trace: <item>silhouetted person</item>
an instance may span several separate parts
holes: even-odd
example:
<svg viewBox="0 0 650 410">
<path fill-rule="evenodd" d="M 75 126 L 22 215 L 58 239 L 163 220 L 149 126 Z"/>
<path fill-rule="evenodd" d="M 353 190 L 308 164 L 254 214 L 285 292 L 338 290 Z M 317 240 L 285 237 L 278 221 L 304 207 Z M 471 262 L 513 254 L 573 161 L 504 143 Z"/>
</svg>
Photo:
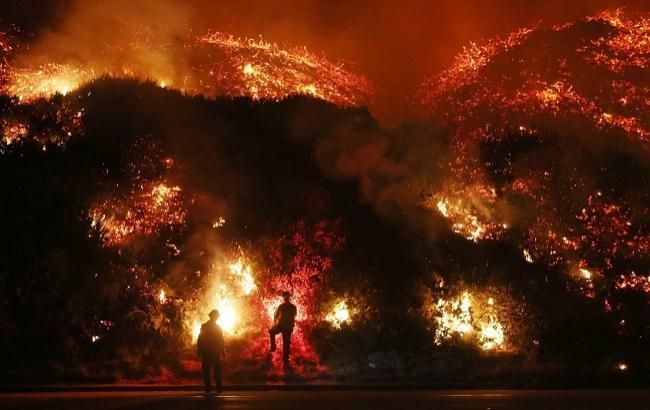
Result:
<svg viewBox="0 0 650 410">
<path fill-rule="evenodd" d="M 205 392 L 211 392 L 211 370 L 213 370 L 216 386 L 216 390 L 219 394 L 222 390 L 222 362 L 225 357 L 223 331 L 216 322 L 221 314 L 216 310 L 212 310 L 209 314 L 210 320 L 202 324 L 197 343 L 198 354 L 202 362 L 202 367 L 205 386 Z"/>
<path fill-rule="evenodd" d="M 297 312 L 296 306 L 289 301 L 290 297 L 290 293 L 285 291 L 282 294 L 284 302 L 276 309 L 274 316 L 274 325 L 269 331 L 270 336 L 271 352 L 275 352 L 276 348 L 275 337 L 278 333 L 282 333 L 283 347 L 283 360 L 285 365 L 289 364 L 290 346 L 290 340 L 294 325 Z"/>
</svg>

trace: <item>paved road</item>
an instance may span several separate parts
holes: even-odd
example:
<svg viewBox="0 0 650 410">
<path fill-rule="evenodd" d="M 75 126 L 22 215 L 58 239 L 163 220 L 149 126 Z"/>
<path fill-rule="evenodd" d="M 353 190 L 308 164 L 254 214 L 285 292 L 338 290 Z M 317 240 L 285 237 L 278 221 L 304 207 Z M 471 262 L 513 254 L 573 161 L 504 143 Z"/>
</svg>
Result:
<svg viewBox="0 0 650 410">
<path fill-rule="evenodd" d="M 508 409 L 547 410 L 582 409 L 586 410 L 617 409 L 650 409 L 650 391 L 531 391 L 513 390 L 471 391 L 276 391 L 226 392 L 219 396 L 206 396 L 200 393 L 181 391 L 153 392 L 59 392 L 37 393 L 0 393 L 0 408 L 15 409 L 88 409 L 96 410 L 111 409 L 294 409 L 309 410 L 332 409 L 336 410 L 357 409 L 397 409 L 401 410 L 422 409 L 504 410 Z"/>
</svg>

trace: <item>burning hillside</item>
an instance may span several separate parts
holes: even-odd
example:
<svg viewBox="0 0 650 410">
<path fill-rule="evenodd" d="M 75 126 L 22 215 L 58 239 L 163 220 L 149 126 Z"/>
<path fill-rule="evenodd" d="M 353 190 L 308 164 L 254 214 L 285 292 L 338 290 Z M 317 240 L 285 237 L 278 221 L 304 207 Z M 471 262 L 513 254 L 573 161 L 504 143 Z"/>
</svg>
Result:
<svg viewBox="0 0 650 410">
<path fill-rule="evenodd" d="M 619 11 L 604 13 L 578 22 L 545 29 L 524 29 L 481 46 L 473 44 L 461 53 L 452 67 L 425 83 L 422 90 L 423 102 L 435 117 L 451 125 L 454 160 L 451 165 L 455 175 L 446 182 L 444 188 L 426 199 L 426 205 L 449 220 L 453 230 L 471 240 L 500 239 L 507 235 L 520 238 L 520 249 L 526 261 L 561 267 L 573 281 L 587 281 L 580 286 L 588 297 L 598 294 L 593 282 L 607 293 L 618 276 L 640 271 L 647 272 L 647 257 L 650 244 L 648 225 L 648 139 L 650 126 L 647 72 L 650 62 L 649 46 L 650 22 L 646 16 L 631 16 Z"/>
<path fill-rule="evenodd" d="M 558 375 L 593 374 L 603 377 L 650 369 L 646 351 L 649 275 L 648 155 L 648 19 L 616 11 L 556 27 L 523 29 L 481 45 L 472 44 L 459 54 L 453 66 L 423 83 L 421 95 L 427 121 L 386 130 L 363 107 L 373 96 L 370 81 L 306 49 L 213 32 L 167 36 L 165 28 L 118 25 L 110 42 L 100 49 L 70 51 L 46 36 L 26 46 L 8 30 L 1 32 L 0 158 L 2 231 L 13 234 L 0 236 L 0 323 L 6 324 L 0 340 L 6 352 L 23 346 L 25 355 L 12 355 L 4 364 L 7 381 L 56 376 L 66 380 L 154 381 L 183 382 L 197 378 L 199 365 L 194 350 L 198 330 L 212 308 L 220 309 L 229 360 L 226 377 L 229 382 L 269 383 L 396 380 L 438 382 L 517 380 L 522 374 L 543 382 Z M 284 369 L 279 355 L 268 351 L 268 331 L 282 292 L 287 291 L 298 309 L 291 366 Z M 45 335 L 55 342 L 41 346 L 30 342 Z"/>
<path fill-rule="evenodd" d="M 176 38 L 172 41 L 162 42 L 156 31 L 148 28 L 123 25 L 111 42 L 100 52 L 94 52 L 89 56 L 74 56 L 52 53 L 42 56 L 25 49 L 13 59 L 5 57 L 2 69 L 6 78 L 3 93 L 28 100 L 60 93 L 64 95 L 95 79 L 105 76 L 151 80 L 163 88 L 173 88 L 189 94 L 209 96 L 246 96 L 257 99 L 278 101 L 292 95 L 306 95 L 332 102 L 339 105 L 358 106 L 370 103 L 373 88 L 367 79 L 344 68 L 342 64 L 332 62 L 302 47 L 282 46 L 259 39 L 238 38 L 215 30 L 197 37 Z M 0 45 L 5 55 L 12 51 L 8 33 L 0 33 L 8 39 L 0 38 Z"/>
</svg>

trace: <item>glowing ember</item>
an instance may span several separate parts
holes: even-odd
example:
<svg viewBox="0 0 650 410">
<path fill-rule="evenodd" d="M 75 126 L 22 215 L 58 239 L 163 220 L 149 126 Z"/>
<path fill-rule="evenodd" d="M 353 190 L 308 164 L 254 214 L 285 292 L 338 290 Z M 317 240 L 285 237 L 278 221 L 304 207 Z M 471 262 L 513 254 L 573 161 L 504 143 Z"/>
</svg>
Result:
<svg viewBox="0 0 650 410">
<path fill-rule="evenodd" d="M 2 123 L 2 140 L 5 144 L 10 145 L 15 141 L 20 139 L 26 137 L 28 133 L 28 128 L 26 124 L 14 122 L 4 121 Z"/>
<path fill-rule="evenodd" d="M 158 299 L 161 304 L 163 304 L 167 302 L 167 297 L 165 291 L 161 289 L 158 295 Z"/>
<path fill-rule="evenodd" d="M 15 95 L 24 100 L 29 100 L 40 97 L 46 97 L 55 94 L 60 94 L 65 95 L 96 77 L 93 72 L 89 72 L 77 67 L 61 64 L 56 64 L 52 63 L 33 69 L 29 68 L 21 69 L 16 69 L 13 73 L 6 91 L 9 95 Z"/>
<path fill-rule="evenodd" d="M 184 223 L 186 216 L 186 211 L 182 203 L 181 193 L 182 189 L 178 186 L 169 186 L 164 181 L 140 186 L 123 201 L 107 200 L 91 211 L 91 226 L 99 228 L 107 244 L 114 245 L 123 244 L 126 240 L 135 235 L 150 235 L 165 227 L 180 225 Z"/>
<path fill-rule="evenodd" d="M 240 68 L 230 74 L 217 67 L 208 70 L 210 78 L 214 78 L 213 85 L 226 84 L 223 93 L 231 95 L 247 95 L 256 99 L 280 100 L 294 94 L 305 94 L 341 105 L 349 106 L 360 105 L 368 102 L 371 91 L 370 83 L 362 77 L 344 70 L 341 65 L 337 65 L 302 48 L 280 46 L 261 40 L 236 38 L 220 32 L 212 32 L 198 39 L 202 43 L 216 46 L 225 52 L 231 66 Z M 208 83 L 207 88 L 214 87 Z"/>
<path fill-rule="evenodd" d="M 213 228 L 219 228 L 225 225 L 226 222 L 225 218 L 221 217 L 219 217 L 212 225 Z"/>
<path fill-rule="evenodd" d="M 524 259 L 529 263 L 533 263 L 534 261 L 531 254 L 529 253 L 531 252 L 526 249 L 524 249 L 523 252 Z"/>
<path fill-rule="evenodd" d="M 495 216 L 494 206 L 496 201 L 495 190 L 483 187 L 475 187 L 465 190 L 462 194 L 449 185 L 444 194 L 438 194 L 425 202 L 425 206 L 437 209 L 440 214 L 451 222 L 451 229 L 468 240 L 477 241 L 484 239 L 497 239 L 501 237 L 503 229 L 508 226 L 504 223 L 499 224 L 491 221 Z"/>
<path fill-rule="evenodd" d="M 340 329 L 343 323 L 348 323 L 350 320 L 350 311 L 347 304 L 346 300 L 341 300 L 335 304 L 330 312 L 326 315 L 325 320 L 331 324 L 335 329 Z"/>
<path fill-rule="evenodd" d="M 550 28 L 524 29 L 481 46 L 470 44 L 447 71 L 424 82 L 420 95 L 428 117 L 443 121 L 452 129 L 452 152 L 450 175 L 437 191 L 428 193 L 424 205 L 448 220 L 451 230 L 472 241 L 504 238 L 513 225 L 524 233 L 519 246 L 526 261 L 562 268 L 580 279 L 585 296 L 595 297 L 594 277 L 614 278 L 650 250 L 650 237 L 643 222 L 647 219 L 647 198 L 637 194 L 640 186 L 627 190 L 602 185 L 613 177 L 612 170 L 605 165 L 596 170 L 571 158 L 555 159 L 563 155 L 553 147 L 563 146 L 565 138 L 573 138 L 587 150 L 594 149 L 595 141 L 580 139 L 587 135 L 604 145 L 618 140 L 641 152 L 647 152 L 650 133 L 647 111 L 650 94 L 647 85 L 640 79 L 650 65 L 650 56 L 647 52 L 650 21 L 646 15 L 627 16 L 621 10 Z"/>
<path fill-rule="evenodd" d="M 617 277 L 616 282 L 616 288 L 620 290 L 634 290 L 643 292 L 650 293 L 650 276 L 646 276 L 638 275 L 634 272 L 627 274 L 622 274 Z"/>
<path fill-rule="evenodd" d="M 579 271 L 581 276 L 586 279 L 589 280 L 592 278 L 592 274 L 589 270 L 584 268 L 580 268 Z"/>
<path fill-rule="evenodd" d="M 52 55 L 52 63 L 28 65 L 29 58 L 20 58 L 20 66 L 0 66 L 6 85 L 0 82 L 0 90 L 5 94 L 18 96 L 25 101 L 58 93 L 65 95 L 91 81 L 104 76 L 150 80 L 162 88 L 176 87 L 189 94 L 243 96 L 259 99 L 280 100 L 296 94 L 307 95 L 341 105 L 352 106 L 369 104 L 372 88 L 368 80 L 344 69 L 342 65 L 333 63 L 324 58 L 299 47 L 283 47 L 261 40 L 235 38 L 221 32 L 210 32 L 203 36 L 183 39 L 176 44 L 161 44 L 149 36 L 129 36 L 125 43 L 104 45 L 110 54 L 98 57 L 96 61 L 83 61 L 72 64 L 64 63 Z M 173 60 L 178 62 L 171 68 L 160 64 L 161 60 Z M 152 57 L 148 59 L 134 58 L 143 54 Z M 5 44 L 0 35 L 0 45 Z"/>
</svg>

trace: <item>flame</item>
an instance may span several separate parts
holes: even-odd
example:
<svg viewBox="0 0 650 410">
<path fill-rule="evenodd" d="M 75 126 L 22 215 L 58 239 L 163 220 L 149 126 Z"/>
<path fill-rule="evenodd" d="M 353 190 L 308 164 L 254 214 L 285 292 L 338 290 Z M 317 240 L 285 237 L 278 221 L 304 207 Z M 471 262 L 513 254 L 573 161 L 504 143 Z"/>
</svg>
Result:
<svg viewBox="0 0 650 410">
<path fill-rule="evenodd" d="M 437 308 L 440 313 L 437 323 L 435 338 L 436 344 L 441 344 L 444 339 L 448 339 L 455 334 L 459 334 L 463 335 L 471 332 L 473 328 L 472 323 L 472 317 L 470 312 L 471 302 L 469 294 L 465 291 L 460 298 L 449 302 L 443 299 L 439 299 L 437 303 Z"/>
<path fill-rule="evenodd" d="M 21 58 L 20 66 L 0 65 L 0 72 L 7 85 L 0 84 L 0 91 L 5 94 L 17 96 L 26 101 L 59 93 L 65 95 L 77 89 L 82 85 L 103 76 L 118 78 L 134 78 L 152 81 L 161 88 L 175 87 L 189 94 L 198 94 L 211 97 L 220 95 L 247 96 L 257 99 L 280 100 L 296 94 L 307 95 L 345 106 L 357 106 L 369 103 L 372 92 L 371 83 L 363 77 L 345 70 L 341 64 L 336 64 L 301 47 L 282 46 L 262 40 L 237 38 L 224 33 L 211 31 L 197 38 L 185 38 L 174 44 L 162 44 L 141 36 L 133 36 L 133 44 L 121 43 L 116 39 L 116 44 L 101 45 L 111 51 L 111 58 L 106 59 L 100 54 L 96 61 L 79 61 L 74 64 L 65 63 L 53 56 L 51 63 L 30 65 L 27 58 Z M 137 56 L 144 52 L 160 56 L 172 55 L 177 63 L 172 67 L 160 67 L 159 58 L 149 60 L 133 59 L 131 51 L 138 49 Z M 110 64 L 104 60 L 120 61 Z M 0 37 L 0 47 L 4 44 Z"/>
<path fill-rule="evenodd" d="M 2 140 L 5 144 L 10 145 L 14 142 L 27 136 L 29 130 L 27 125 L 23 123 L 18 122 L 2 121 Z"/>
<path fill-rule="evenodd" d="M 213 222 L 212 227 L 216 229 L 224 226 L 226 222 L 226 219 L 222 217 L 219 217 L 218 219 Z"/>
<path fill-rule="evenodd" d="M 189 313 L 187 325 L 195 341 L 200 329 L 200 318 L 205 316 L 213 309 L 218 309 L 220 316 L 217 322 L 222 328 L 226 335 L 235 336 L 245 333 L 246 329 L 244 318 L 248 315 L 251 303 L 251 296 L 258 290 L 251 265 L 247 263 L 243 255 L 235 260 L 224 264 L 219 263 L 212 273 L 206 292 L 191 307 L 188 303 Z"/>
<path fill-rule="evenodd" d="M 351 318 L 350 311 L 347 304 L 346 300 L 341 300 L 333 306 L 331 311 L 326 315 L 325 320 L 331 324 L 335 329 L 340 329 L 343 323 L 349 323 Z"/>
<path fill-rule="evenodd" d="M 5 92 L 10 95 L 16 95 L 22 100 L 31 100 L 40 97 L 46 97 L 55 94 L 60 94 L 65 95 L 73 91 L 83 84 L 88 82 L 95 77 L 94 73 L 81 68 L 65 64 L 50 63 L 39 67 L 18 69 L 13 72 L 10 79 L 9 84 Z"/>
<path fill-rule="evenodd" d="M 478 347 L 484 350 L 501 350 L 505 348 L 505 329 L 496 314 L 496 303 L 494 298 L 490 296 L 485 299 L 485 305 L 477 305 L 474 301 L 475 297 L 469 291 L 464 291 L 460 296 L 449 300 L 443 298 L 439 298 L 433 309 L 436 326 L 434 340 L 436 344 L 440 345 L 456 336 L 468 341 L 475 341 Z"/>
<path fill-rule="evenodd" d="M 251 270 L 251 266 L 246 264 L 241 258 L 235 262 L 230 264 L 228 267 L 231 273 L 232 274 L 237 277 L 238 282 L 244 295 L 249 295 L 258 288 L 256 284 Z"/>
<path fill-rule="evenodd" d="M 226 73 L 213 69 L 209 70 L 209 78 L 213 79 L 213 84 L 230 84 L 231 88 L 225 91 L 226 94 L 246 95 L 256 99 L 264 99 L 279 100 L 295 94 L 303 94 L 326 100 L 339 105 L 348 106 L 360 105 L 369 101 L 372 90 L 370 83 L 364 78 L 344 70 L 341 65 L 334 64 L 325 59 L 310 52 L 304 48 L 290 47 L 281 47 L 276 44 L 259 39 L 236 38 L 221 32 L 211 32 L 199 38 L 199 43 L 216 46 L 224 51 L 231 65 L 240 69 L 230 79 Z"/>
<path fill-rule="evenodd" d="M 529 263 L 533 263 L 534 261 L 534 260 L 529 250 L 525 249 L 524 248 L 523 253 L 524 259 Z"/>
<path fill-rule="evenodd" d="M 217 322 L 222 328 L 226 333 L 231 334 L 235 333 L 236 327 L 239 323 L 240 319 L 240 315 L 238 310 L 228 296 L 221 296 L 216 298 L 219 300 L 216 304 L 217 309 L 220 313 L 220 316 Z"/>
<path fill-rule="evenodd" d="M 529 263 L 542 263 L 567 270 L 569 278 L 578 276 L 584 296 L 594 297 L 597 289 L 592 282 L 595 277 L 616 277 L 618 264 L 627 265 L 650 251 L 650 237 L 642 223 L 644 212 L 636 195 L 613 189 L 606 191 L 599 187 L 601 179 L 580 168 L 558 172 L 555 164 L 543 163 L 521 166 L 528 153 L 510 145 L 533 143 L 552 146 L 540 124 L 551 130 L 562 130 L 551 137 L 560 139 L 572 133 L 608 138 L 619 138 L 641 150 L 648 148 L 650 129 L 646 113 L 650 101 L 648 89 L 638 76 L 650 66 L 647 50 L 650 21 L 646 14 L 629 17 L 621 9 L 552 28 L 528 28 L 489 41 L 483 45 L 470 44 L 442 74 L 430 77 L 422 85 L 420 96 L 428 116 L 444 121 L 452 130 L 451 175 L 438 190 L 427 195 L 424 206 L 448 220 L 451 230 L 473 242 L 504 238 L 509 231 L 511 214 L 526 213 L 525 221 L 518 221 L 524 233 L 521 247 L 524 259 Z M 542 38 L 553 42 L 577 36 L 583 40 L 573 49 L 558 49 L 554 47 L 530 50 Z M 583 79 L 583 66 L 597 67 L 598 73 L 586 85 Z M 586 25 L 602 29 L 584 31 Z M 578 130 L 571 130 L 572 124 L 580 124 Z M 569 211 L 560 215 L 557 208 Z M 584 266 L 576 266 L 576 261 L 583 261 Z"/>
<path fill-rule="evenodd" d="M 194 321 L 191 327 L 191 335 L 193 343 L 195 343 L 197 341 L 200 334 L 201 326 L 202 325 L 200 322 Z"/>
<path fill-rule="evenodd" d="M 503 326 L 494 315 L 490 315 L 487 323 L 480 324 L 481 329 L 480 332 L 480 339 L 481 347 L 485 350 L 490 350 L 497 349 L 503 346 L 504 340 L 504 330 Z"/>
<path fill-rule="evenodd" d="M 435 209 L 445 218 L 451 222 L 451 229 L 456 233 L 463 236 L 467 239 L 476 242 L 485 239 L 500 239 L 503 230 L 507 228 L 507 224 L 490 221 L 496 216 L 491 207 L 497 200 L 496 194 L 493 188 L 477 185 L 460 190 L 455 185 L 448 185 L 442 192 L 427 200 L 425 204 L 428 208 Z"/>
<path fill-rule="evenodd" d="M 102 202 L 90 211 L 91 227 L 100 227 L 105 243 L 112 245 L 121 245 L 134 235 L 149 235 L 158 231 L 161 227 L 185 224 L 186 211 L 183 205 L 181 195 L 183 189 L 179 186 L 171 186 L 164 182 L 157 182 L 138 186 L 124 200 L 112 199 Z"/>
<path fill-rule="evenodd" d="M 255 75 L 255 70 L 252 64 L 250 63 L 246 63 L 248 64 L 245 64 L 242 71 L 245 75 L 250 76 Z"/>
</svg>

